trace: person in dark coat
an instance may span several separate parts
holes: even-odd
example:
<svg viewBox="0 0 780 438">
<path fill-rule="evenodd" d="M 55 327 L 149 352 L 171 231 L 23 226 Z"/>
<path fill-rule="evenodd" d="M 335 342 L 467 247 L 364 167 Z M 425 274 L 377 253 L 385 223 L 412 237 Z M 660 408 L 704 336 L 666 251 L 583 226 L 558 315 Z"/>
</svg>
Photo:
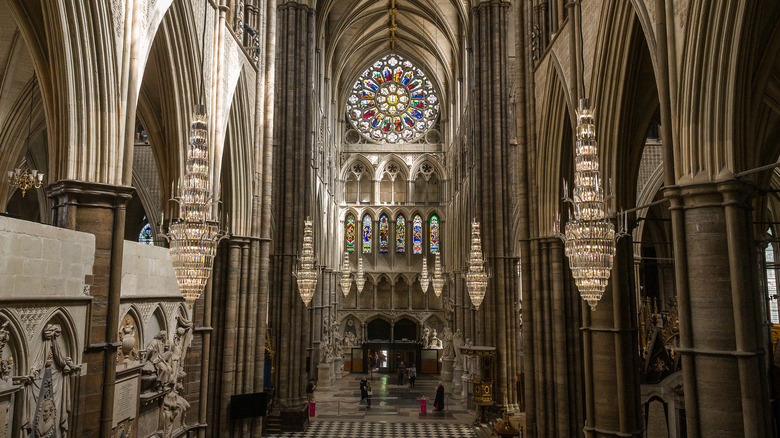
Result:
<svg viewBox="0 0 780 438">
<path fill-rule="evenodd" d="M 434 407 L 436 411 L 440 411 L 444 409 L 444 389 L 443 385 L 440 381 L 437 389 L 434 403 Z"/>
<path fill-rule="evenodd" d="M 367 381 L 365 386 L 367 409 L 371 409 L 371 405 L 372 391 L 370 381 Z"/>
<path fill-rule="evenodd" d="M 360 382 L 361 404 L 363 400 L 367 399 L 367 389 L 366 391 L 367 380 L 364 378 L 360 380 Z"/>
<path fill-rule="evenodd" d="M 397 384 L 400 386 L 403 385 L 404 373 L 405 375 L 406 369 L 403 361 L 402 361 L 398 364 L 397 368 L 398 374 L 398 380 Z"/>
</svg>

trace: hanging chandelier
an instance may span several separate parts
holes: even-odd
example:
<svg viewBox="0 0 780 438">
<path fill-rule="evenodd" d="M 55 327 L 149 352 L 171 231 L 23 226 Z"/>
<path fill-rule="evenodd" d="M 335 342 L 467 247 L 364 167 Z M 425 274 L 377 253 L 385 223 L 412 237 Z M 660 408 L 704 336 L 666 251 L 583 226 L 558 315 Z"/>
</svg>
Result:
<svg viewBox="0 0 780 438">
<path fill-rule="evenodd" d="M 189 147 L 187 151 L 186 170 L 183 182 L 178 189 L 178 197 L 172 193 L 172 200 L 179 204 L 179 218 L 171 221 L 167 233 L 163 235 L 170 244 L 170 250 L 175 273 L 179 287 L 187 303 L 192 304 L 201 294 L 211 274 L 214 259 L 219 241 L 228 236 L 228 232 L 219 229 L 219 221 L 211 216 L 214 205 L 210 182 L 208 160 L 209 154 L 207 138 L 208 134 L 205 107 L 198 104 L 191 127 Z M 161 217 L 161 226 L 165 218 Z"/>
<path fill-rule="evenodd" d="M 480 226 L 478 222 L 472 220 L 472 227 L 471 250 L 469 258 L 469 268 L 466 274 L 466 283 L 470 298 L 475 307 L 478 309 L 484 299 L 486 291 L 489 276 L 485 269 L 480 234 Z"/>
<path fill-rule="evenodd" d="M 41 187 L 44 174 L 34 169 L 30 170 L 26 169 L 17 168 L 13 171 L 8 171 L 7 173 L 9 186 L 10 185 L 17 188 L 22 191 L 22 197 L 24 198 L 27 190 Z M 25 150 L 29 151 L 30 147 L 31 129 L 33 114 L 33 100 L 30 99 L 28 126 L 28 131 L 25 143 Z M 37 77 L 33 74 L 33 87 L 35 86 Z"/>
<path fill-rule="evenodd" d="M 299 259 L 299 264 L 294 274 L 297 280 L 298 290 L 304 305 L 308 306 L 312 299 L 316 289 L 318 273 L 315 264 L 313 242 L 312 221 L 307 218 L 304 223 L 304 233 L 302 253 Z"/>
<path fill-rule="evenodd" d="M 422 289 L 422 293 L 425 294 L 429 286 L 430 280 L 428 275 L 427 262 L 427 256 L 423 254 L 422 265 L 422 269 L 420 279 L 420 284 Z"/>
<path fill-rule="evenodd" d="M 343 293 L 345 297 L 349 294 L 351 287 L 352 281 L 350 271 L 349 257 L 349 253 L 345 251 L 342 269 L 342 274 L 340 282 L 341 288 Z"/>
<path fill-rule="evenodd" d="M 362 256 L 358 255 L 358 268 L 356 274 L 355 282 L 357 289 L 357 293 L 359 294 L 362 292 L 365 282 L 363 267 Z"/>
<path fill-rule="evenodd" d="M 29 171 L 26 169 L 17 168 L 13 171 L 8 171 L 8 183 L 22 191 L 22 197 L 24 197 L 28 189 L 41 187 L 44 174 L 34 170 Z"/>
<path fill-rule="evenodd" d="M 616 239 L 625 234 L 624 232 L 615 233 L 615 227 L 608 219 L 606 200 L 615 196 L 611 181 L 609 185 L 609 194 L 605 196 L 599 170 L 598 148 L 595 132 L 595 121 L 587 99 L 580 99 L 577 115 L 577 137 L 575 149 L 575 162 L 574 185 L 571 199 L 569 195 L 567 182 L 563 181 L 563 200 L 569 204 L 569 219 L 562 234 L 560 226 L 560 213 L 558 213 L 554 226 L 554 234 L 564 242 L 566 255 L 576 284 L 582 297 L 594 311 L 608 283 L 613 265 Z M 627 217 L 624 213 L 620 222 L 624 223 Z"/>
<path fill-rule="evenodd" d="M 441 296 L 445 282 L 445 278 L 442 272 L 441 261 L 440 253 L 436 253 L 435 257 L 435 261 L 434 274 L 431 282 L 432 284 L 433 290 L 436 296 L 437 297 Z"/>
</svg>

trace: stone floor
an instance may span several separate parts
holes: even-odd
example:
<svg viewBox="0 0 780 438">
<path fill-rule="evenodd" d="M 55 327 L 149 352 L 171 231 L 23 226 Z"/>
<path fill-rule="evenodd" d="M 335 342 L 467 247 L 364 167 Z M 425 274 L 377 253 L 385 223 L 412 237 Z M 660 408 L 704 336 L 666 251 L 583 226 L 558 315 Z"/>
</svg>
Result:
<svg viewBox="0 0 780 438">
<path fill-rule="evenodd" d="M 372 388 L 371 409 L 365 402 L 360 400 L 360 381 L 366 374 L 349 374 L 339 380 L 330 388 L 318 388 L 315 394 L 316 415 L 313 421 L 329 419 L 398 422 L 435 422 L 457 424 L 470 424 L 474 419 L 474 412 L 466 409 L 463 398 L 458 394 L 452 394 L 451 384 L 445 384 L 445 411 L 433 412 L 433 402 L 439 381 L 437 376 L 418 376 L 415 387 L 410 389 L 407 378 L 402 386 L 397 385 L 397 377 L 393 375 L 375 375 L 371 383 Z M 426 397 L 427 407 L 427 415 L 420 415 L 420 399 Z"/>
<path fill-rule="evenodd" d="M 316 414 L 311 420 L 311 424 L 306 432 L 275 435 L 281 437 L 310 437 L 371 438 L 392 437 L 470 438 L 479 436 L 473 425 L 475 415 L 473 411 L 468 411 L 460 394 L 452 394 L 451 384 L 445 384 L 445 411 L 433 412 L 433 402 L 439 381 L 437 376 L 419 376 L 414 389 L 409 387 L 408 380 L 401 386 L 396 385 L 397 376 L 375 375 L 371 383 L 373 395 L 370 408 L 360 400 L 360 381 L 366 374 L 349 374 L 336 381 L 334 385 L 328 388 L 318 387 L 315 394 Z M 426 397 L 427 407 L 427 415 L 420 414 L 420 399 Z"/>
</svg>

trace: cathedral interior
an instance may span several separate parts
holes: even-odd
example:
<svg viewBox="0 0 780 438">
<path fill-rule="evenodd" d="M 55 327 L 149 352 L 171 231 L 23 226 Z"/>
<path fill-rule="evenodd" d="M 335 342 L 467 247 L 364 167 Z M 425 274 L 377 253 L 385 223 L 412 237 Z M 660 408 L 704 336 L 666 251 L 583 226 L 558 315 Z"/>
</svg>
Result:
<svg viewBox="0 0 780 438">
<path fill-rule="evenodd" d="M 777 0 L 0 0 L 0 437 L 490 437 L 780 437 L 780 317 L 778 313 L 780 233 L 780 4 Z"/>
</svg>

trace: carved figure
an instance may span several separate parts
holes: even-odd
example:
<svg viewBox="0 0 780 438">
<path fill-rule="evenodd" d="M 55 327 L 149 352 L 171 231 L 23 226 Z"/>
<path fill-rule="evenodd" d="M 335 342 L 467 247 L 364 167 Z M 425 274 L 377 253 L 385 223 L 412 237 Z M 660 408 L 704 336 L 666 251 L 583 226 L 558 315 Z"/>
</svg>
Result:
<svg viewBox="0 0 780 438">
<path fill-rule="evenodd" d="M 442 359 L 455 359 L 455 352 L 453 342 L 453 334 L 449 327 L 445 327 L 442 333 L 442 338 L 443 354 Z"/>
<path fill-rule="evenodd" d="M 322 364 L 326 364 L 328 360 L 329 352 L 329 343 L 327 339 L 328 338 L 323 337 L 320 342 L 319 347 L 319 353 L 320 363 Z"/>
<path fill-rule="evenodd" d="M 22 427 L 25 436 L 40 437 L 67 437 L 69 428 L 68 420 L 71 411 L 70 380 L 69 375 L 80 372 L 81 367 L 75 364 L 71 358 L 66 356 L 62 353 L 58 339 L 62 332 L 62 328 L 57 324 L 47 324 L 42 332 L 43 342 L 37 355 L 31 364 L 29 375 L 19 377 L 18 381 L 24 385 L 24 391 L 22 403 Z"/>
<path fill-rule="evenodd" d="M 4 381 L 7 383 L 11 383 L 11 375 L 14 361 L 12 355 L 7 359 L 2 359 L 4 349 L 10 339 L 10 334 L 7 328 L 9 321 L 5 321 L 0 328 L 0 380 Z"/>
<path fill-rule="evenodd" d="M 356 347 L 358 346 L 358 342 L 356 337 L 355 334 L 351 333 L 352 332 L 347 332 L 347 333 L 344 340 L 345 344 L 345 346 L 351 348 Z"/>
<path fill-rule="evenodd" d="M 167 385 L 171 383 L 171 368 L 169 361 L 172 354 L 170 350 L 171 345 L 167 337 L 167 332 L 162 329 L 154 338 L 147 348 L 146 362 L 143 369 L 148 374 L 153 374 L 154 386 L 156 390 L 162 390 Z"/>
<path fill-rule="evenodd" d="M 125 320 L 125 324 L 120 328 L 119 335 L 119 341 L 122 345 L 121 352 L 124 357 L 126 362 L 129 362 L 132 357 L 134 361 L 138 359 L 138 354 L 136 350 L 136 345 L 135 328 L 131 323 L 133 319 L 126 317 Z"/>
<path fill-rule="evenodd" d="M 431 344 L 430 337 L 431 334 L 429 329 L 428 326 L 424 326 L 422 333 L 421 343 L 422 343 L 424 349 L 426 349 L 431 348 Z"/>
<path fill-rule="evenodd" d="M 433 328 L 430 344 L 430 348 L 437 349 L 442 349 L 442 343 L 441 339 L 437 337 L 437 331 Z"/>
<path fill-rule="evenodd" d="M 158 356 L 165 362 L 170 373 L 164 384 L 165 389 L 170 389 L 163 401 L 164 437 L 173 437 L 177 418 L 180 426 L 184 427 L 184 414 L 191 406 L 181 394 L 184 389 L 182 381 L 185 375 L 183 365 L 192 337 L 192 323 L 180 314 L 177 318 L 177 326 L 173 340 L 164 346 L 165 352 Z"/>
<path fill-rule="evenodd" d="M 464 356 L 460 350 L 460 349 L 464 344 L 463 335 L 459 328 L 453 335 L 452 339 L 454 352 L 455 356 L 455 367 L 459 366 L 464 369 L 463 362 L 463 358 Z"/>
</svg>

